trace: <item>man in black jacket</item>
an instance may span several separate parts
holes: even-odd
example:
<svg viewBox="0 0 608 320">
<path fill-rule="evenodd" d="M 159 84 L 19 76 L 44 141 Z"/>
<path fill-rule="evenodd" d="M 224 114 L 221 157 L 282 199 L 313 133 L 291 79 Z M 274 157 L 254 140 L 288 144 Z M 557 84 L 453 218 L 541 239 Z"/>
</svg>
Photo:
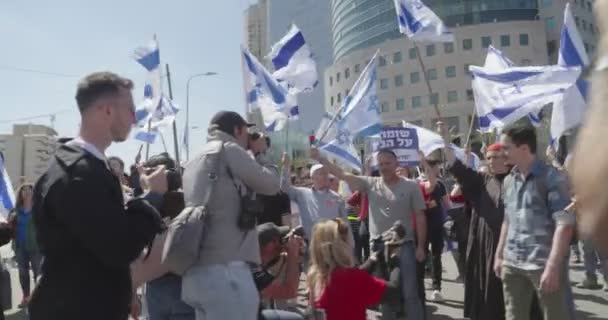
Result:
<svg viewBox="0 0 608 320">
<path fill-rule="evenodd" d="M 53 319 L 83 319 L 126 320 L 130 311 L 131 293 L 130 264 L 163 228 L 157 208 L 162 202 L 162 195 L 167 189 L 165 168 L 158 168 L 154 173 L 141 177 L 147 191 L 144 197 L 129 201 L 125 206 L 119 181 L 111 172 L 104 152 L 112 142 L 120 142 L 126 139 L 134 122 L 134 105 L 131 93 L 133 82 L 108 72 L 90 74 L 78 84 L 76 98 L 81 116 L 80 136 L 59 147 L 46 173 L 40 178 L 35 187 L 33 215 L 38 239 L 44 259 L 41 278 L 32 296 L 29 308 L 32 320 Z"/>
</svg>

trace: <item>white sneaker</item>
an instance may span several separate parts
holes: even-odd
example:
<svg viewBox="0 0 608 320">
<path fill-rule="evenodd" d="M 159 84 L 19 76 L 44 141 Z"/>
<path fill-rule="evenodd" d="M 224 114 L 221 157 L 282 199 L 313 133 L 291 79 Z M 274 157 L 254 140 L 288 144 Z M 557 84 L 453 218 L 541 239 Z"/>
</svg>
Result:
<svg viewBox="0 0 608 320">
<path fill-rule="evenodd" d="M 439 290 L 434 290 L 432 294 L 431 295 L 431 301 L 437 302 L 441 302 L 443 301 L 443 297 L 440 292 Z"/>
</svg>

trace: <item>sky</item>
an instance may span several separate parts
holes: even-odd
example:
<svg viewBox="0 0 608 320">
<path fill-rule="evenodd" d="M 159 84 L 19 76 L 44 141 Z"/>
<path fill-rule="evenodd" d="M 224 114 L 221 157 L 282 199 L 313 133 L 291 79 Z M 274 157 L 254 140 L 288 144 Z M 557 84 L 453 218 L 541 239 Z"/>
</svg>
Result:
<svg viewBox="0 0 608 320">
<path fill-rule="evenodd" d="M 217 72 L 218 76 L 194 78 L 190 86 L 190 124 L 199 128 L 191 131 L 191 158 L 204 144 L 208 122 L 218 110 L 233 110 L 244 114 L 240 49 L 243 38 L 243 14 L 249 0 L 164 0 L 116 0 L 94 1 L 70 0 L 41 1 L 23 0 L 0 0 L 0 98 L 0 133 L 11 133 L 14 123 L 33 123 L 50 125 L 49 116 L 26 121 L 12 121 L 22 118 L 58 112 L 54 125 L 60 136 L 73 136 L 77 135 L 80 120 L 74 98 L 76 85 L 79 79 L 92 72 L 108 70 L 132 79 L 136 86 L 133 93 L 136 103 L 142 100 L 146 70 L 132 59 L 131 54 L 136 47 L 146 45 L 156 33 L 160 46 L 161 63 L 170 64 L 174 100 L 182 109 L 176 120 L 181 137 L 185 116 L 187 79 L 192 75 L 205 72 Z M 105 154 L 118 156 L 130 164 L 142 143 L 131 139 L 119 144 L 113 144 Z M 169 151 L 173 155 L 173 138 L 171 130 L 166 130 L 164 135 Z M 150 154 L 162 152 L 164 147 L 158 138 L 157 143 L 151 146 Z M 17 69 L 28 69 L 57 74 L 49 74 L 21 71 Z"/>
</svg>

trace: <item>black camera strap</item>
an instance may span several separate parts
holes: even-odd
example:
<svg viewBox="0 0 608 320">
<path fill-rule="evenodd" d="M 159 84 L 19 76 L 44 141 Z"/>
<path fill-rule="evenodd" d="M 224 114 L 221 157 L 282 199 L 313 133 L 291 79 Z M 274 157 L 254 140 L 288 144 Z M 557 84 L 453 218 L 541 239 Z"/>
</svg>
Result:
<svg viewBox="0 0 608 320">
<path fill-rule="evenodd" d="M 237 184 L 235 179 L 228 164 L 226 165 L 227 173 L 236 189 L 238 194 L 241 199 L 242 197 L 242 191 L 241 186 Z M 243 231 L 243 235 L 241 240 L 240 247 L 244 243 L 248 234 L 250 230 Z M 249 190 L 245 185 L 246 191 L 247 191 L 245 196 L 250 196 L 250 194 L 251 194 Z"/>
</svg>

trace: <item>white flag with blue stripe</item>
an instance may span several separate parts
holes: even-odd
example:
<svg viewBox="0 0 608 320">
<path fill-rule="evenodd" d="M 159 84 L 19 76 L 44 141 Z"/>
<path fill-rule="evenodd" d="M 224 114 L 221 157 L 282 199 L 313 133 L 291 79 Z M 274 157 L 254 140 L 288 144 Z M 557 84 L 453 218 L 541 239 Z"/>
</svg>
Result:
<svg viewBox="0 0 608 320">
<path fill-rule="evenodd" d="M 587 103 L 586 99 L 589 85 L 588 81 L 583 79 L 579 79 L 574 86 L 570 88 L 559 98 L 554 101 L 551 123 L 551 137 L 555 147 L 558 147 L 558 140 L 566 131 L 575 127 L 582 123 L 587 107 Z M 565 8 L 564 17 L 564 24 L 561 32 L 560 47 L 558 58 L 558 65 L 569 67 L 576 66 L 583 68 L 589 65 L 589 58 L 585 50 L 583 42 L 577 28 L 571 12 L 569 3 L 567 3 Z"/>
<path fill-rule="evenodd" d="M 244 46 L 242 49 L 243 65 L 243 71 L 246 99 L 249 110 L 260 109 L 266 131 L 279 131 L 283 129 L 289 119 L 297 117 L 299 113 L 297 103 L 296 96 L 289 93 L 286 88 L 281 86 L 266 69 Z"/>
<path fill-rule="evenodd" d="M 154 143 L 159 129 L 171 125 L 175 118 L 180 108 L 162 93 L 161 76 L 161 68 L 158 42 L 155 38 L 148 46 L 140 47 L 136 49 L 133 55 L 134 59 L 148 71 L 144 88 L 144 99 L 136 111 L 135 116 L 138 128 L 135 131 L 135 139 L 148 143 Z"/>
<path fill-rule="evenodd" d="M 361 169 L 362 163 L 358 151 L 353 144 L 353 139 L 358 136 L 363 137 L 373 136 L 381 132 L 383 127 L 379 114 L 376 87 L 377 74 L 376 70 L 378 51 L 376 53 L 353 86 L 349 94 L 345 99 L 338 115 L 335 121 L 324 136 L 321 133 L 319 144 L 320 150 L 329 156 L 336 159 L 342 164 L 354 169 Z"/>
<path fill-rule="evenodd" d="M 476 66 L 470 66 L 473 77 L 472 85 L 478 117 L 480 122 L 480 128 L 501 128 L 510 124 L 532 112 L 536 112 L 545 105 L 556 99 L 575 83 L 581 72 L 580 67 L 545 66 L 537 67 L 510 67 L 499 71 L 489 70 Z"/>
<path fill-rule="evenodd" d="M 453 33 L 449 32 L 440 18 L 420 0 L 394 0 L 400 32 L 406 35 L 413 41 L 428 42 L 454 42 L 454 37 Z"/>
<path fill-rule="evenodd" d="M 418 143 L 420 151 L 426 156 L 431 155 L 434 151 L 445 147 L 445 140 L 437 133 L 425 128 L 403 121 L 403 127 L 408 128 L 412 128 L 416 130 L 418 137 Z M 472 163 L 467 163 L 465 150 L 451 143 L 450 146 L 454 151 L 455 157 L 467 165 L 475 169 L 479 168 L 481 162 L 478 156 L 474 153 L 472 153 Z"/>
<path fill-rule="evenodd" d="M 292 25 L 287 34 L 273 46 L 268 58 L 272 61 L 275 71 L 272 76 L 280 83 L 285 83 L 288 87 L 289 93 L 295 94 L 312 91 L 318 83 L 317 68 L 310 49 L 302 33 L 296 25 Z"/>
<path fill-rule="evenodd" d="M 4 157 L 2 153 L 0 153 L 0 219 L 7 220 L 9 212 L 14 208 L 15 204 L 15 196 L 13 187 L 11 181 L 4 164 Z"/>
<path fill-rule="evenodd" d="M 494 128 L 499 129 L 519 119 L 509 115 L 513 112 L 505 112 L 487 113 L 483 106 L 479 106 L 476 100 L 476 108 L 477 118 L 479 122 L 479 130 L 482 132 L 490 132 Z M 490 45 L 488 51 L 483 69 L 498 72 L 511 67 L 515 67 L 515 64 L 499 50 Z M 534 106 L 529 104 L 520 106 L 529 109 L 538 109 L 527 115 L 531 123 L 536 127 L 540 126 L 542 118 L 541 111 L 543 105 L 537 106 L 536 101 Z M 508 117 L 510 122 L 506 123 L 502 118 Z M 525 115 L 519 114 L 523 117 Z"/>
</svg>

